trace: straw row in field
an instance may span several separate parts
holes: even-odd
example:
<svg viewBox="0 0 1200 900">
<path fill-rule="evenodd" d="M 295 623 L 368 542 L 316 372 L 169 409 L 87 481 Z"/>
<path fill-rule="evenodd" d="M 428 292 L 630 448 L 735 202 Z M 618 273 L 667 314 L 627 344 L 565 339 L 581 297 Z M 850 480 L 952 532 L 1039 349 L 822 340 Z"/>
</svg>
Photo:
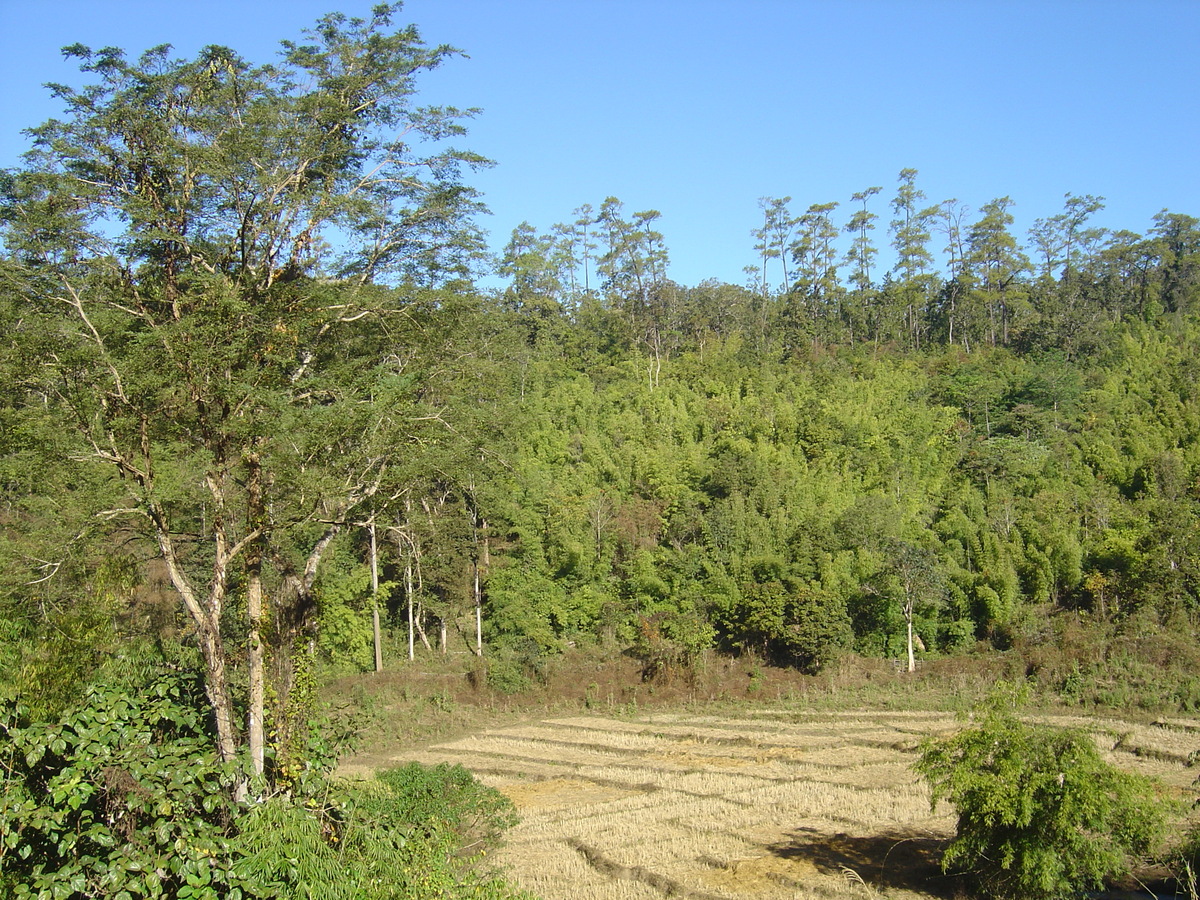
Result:
<svg viewBox="0 0 1200 900">
<path fill-rule="evenodd" d="M 949 727 L 948 716 L 890 716 L 834 713 L 788 721 L 674 715 L 622 721 L 579 716 L 514 727 L 444 744 L 420 755 L 423 759 L 461 762 L 515 799 L 523 818 L 499 856 L 522 886 L 550 900 L 645 900 L 667 894 L 701 900 L 745 896 L 747 890 L 763 898 L 851 896 L 856 890 L 838 872 L 822 874 L 798 851 L 796 834 L 807 840 L 918 829 L 947 832 L 949 820 L 930 813 L 927 791 L 911 771 L 911 749 L 922 726 L 934 732 Z"/>
</svg>

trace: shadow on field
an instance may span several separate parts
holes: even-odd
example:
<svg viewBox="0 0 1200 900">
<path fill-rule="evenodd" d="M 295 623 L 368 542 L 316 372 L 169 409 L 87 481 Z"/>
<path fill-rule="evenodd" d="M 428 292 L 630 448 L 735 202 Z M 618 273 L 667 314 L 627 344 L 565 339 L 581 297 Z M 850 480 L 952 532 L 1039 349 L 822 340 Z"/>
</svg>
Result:
<svg viewBox="0 0 1200 900">
<path fill-rule="evenodd" d="M 894 888 L 919 892 L 946 898 L 961 896 L 961 881 L 942 872 L 939 862 L 948 840 L 925 835 L 898 831 L 879 835 L 861 836 L 840 833 L 832 835 L 812 829 L 802 828 L 791 832 L 791 841 L 770 846 L 771 852 L 782 858 L 808 861 L 824 874 L 854 879 L 855 874 L 873 889 Z"/>
</svg>

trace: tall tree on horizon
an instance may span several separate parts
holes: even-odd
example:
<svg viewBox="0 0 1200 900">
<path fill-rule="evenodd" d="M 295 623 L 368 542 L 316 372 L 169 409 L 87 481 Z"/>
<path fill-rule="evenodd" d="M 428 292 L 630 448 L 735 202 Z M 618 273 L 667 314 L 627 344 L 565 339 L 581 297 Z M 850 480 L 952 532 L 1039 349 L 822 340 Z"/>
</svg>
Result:
<svg viewBox="0 0 1200 900">
<path fill-rule="evenodd" d="M 975 307 L 986 322 L 986 341 L 992 345 L 1008 345 L 1014 312 L 1018 302 L 1024 302 L 1024 292 L 1020 290 L 1018 280 L 1031 266 L 1009 229 L 1014 220 L 1010 212 L 1013 202 L 1006 196 L 987 203 L 980 210 L 981 218 L 970 227 L 967 238 L 968 250 L 967 263 L 972 275 L 973 295 L 977 300 Z M 975 326 L 981 328 L 984 321 L 978 321 Z"/>
<path fill-rule="evenodd" d="M 852 270 L 851 279 L 856 291 L 863 294 L 872 288 L 871 273 L 871 265 L 879 252 L 870 239 L 870 232 L 874 230 L 878 215 L 869 211 L 868 200 L 882 191 L 881 186 L 874 186 L 852 194 L 852 202 L 863 204 L 861 209 L 855 210 L 845 227 L 846 232 L 854 235 L 851 246 L 846 256 L 845 262 Z"/>
<path fill-rule="evenodd" d="M 768 294 L 767 271 L 769 260 L 778 260 L 782 268 L 782 282 L 779 293 L 785 295 L 791 291 L 791 282 L 788 266 L 788 255 L 799 220 L 791 215 L 788 206 L 793 198 L 789 196 L 781 198 L 761 197 L 758 204 L 763 213 L 763 225 L 751 233 L 757 240 L 755 250 L 759 252 L 761 261 L 761 284 L 764 297 Z"/>
<path fill-rule="evenodd" d="M 928 271 L 934 261 L 928 246 L 931 236 L 929 227 L 937 212 L 936 208 L 920 206 L 927 196 L 916 185 L 917 169 L 905 168 L 898 174 L 899 186 L 891 204 L 895 216 L 890 225 L 897 259 L 891 273 L 900 277 L 888 293 L 896 298 L 888 304 L 889 330 L 903 327 L 903 334 L 914 348 L 919 345 L 926 322 L 927 305 L 930 299 L 933 277 Z"/>
</svg>

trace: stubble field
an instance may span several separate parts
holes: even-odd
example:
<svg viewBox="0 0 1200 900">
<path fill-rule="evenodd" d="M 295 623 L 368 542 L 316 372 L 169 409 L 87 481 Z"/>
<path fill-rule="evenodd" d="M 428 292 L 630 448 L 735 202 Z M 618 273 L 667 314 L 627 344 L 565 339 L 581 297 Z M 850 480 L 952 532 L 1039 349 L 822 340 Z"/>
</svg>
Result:
<svg viewBox="0 0 1200 900">
<path fill-rule="evenodd" d="M 617 716 L 578 714 L 501 727 L 389 757 L 392 762 L 459 763 L 513 799 L 522 818 L 495 859 L 518 885 L 548 900 L 658 900 L 663 897 L 798 900 L 853 897 L 922 898 L 959 896 L 962 885 L 940 873 L 938 858 L 955 825 L 949 808 L 930 809 L 928 789 L 911 770 L 922 740 L 963 726 L 952 713 L 913 711 L 808 711 L 759 705 L 741 707 L 722 705 L 720 712 L 662 712 Z M 1043 721 L 1088 729 L 1114 764 L 1158 778 L 1183 797 L 1193 796 L 1194 761 L 1200 749 L 1200 719 L 1166 719 L 1151 723 L 1059 715 L 1038 717 Z"/>
</svg>

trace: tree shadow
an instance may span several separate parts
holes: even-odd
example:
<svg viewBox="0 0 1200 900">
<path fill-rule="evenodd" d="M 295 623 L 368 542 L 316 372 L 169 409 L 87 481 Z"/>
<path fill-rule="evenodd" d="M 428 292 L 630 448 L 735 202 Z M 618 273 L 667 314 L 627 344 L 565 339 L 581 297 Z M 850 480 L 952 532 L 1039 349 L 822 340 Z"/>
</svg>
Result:
<svg viewBox="0 0 1200 900">
<path fill-rule="evenodd" d="M 853 878 L 846 870 L 852 871 L 873 889 L 893 888 L 921 892 L 949 899 L 963 896 L 964 884 L 961 877 L 944 874 L 939 863 L 949 840 L 913 832 L 900 831 L 864 836 L 841 833 L 831 835 L 814 829 L 802 828 L 789 833 L 790 840 L 773 845 L 768 849 L 781 858 L 810 861 L 823 874 Z"/>
</svg>

